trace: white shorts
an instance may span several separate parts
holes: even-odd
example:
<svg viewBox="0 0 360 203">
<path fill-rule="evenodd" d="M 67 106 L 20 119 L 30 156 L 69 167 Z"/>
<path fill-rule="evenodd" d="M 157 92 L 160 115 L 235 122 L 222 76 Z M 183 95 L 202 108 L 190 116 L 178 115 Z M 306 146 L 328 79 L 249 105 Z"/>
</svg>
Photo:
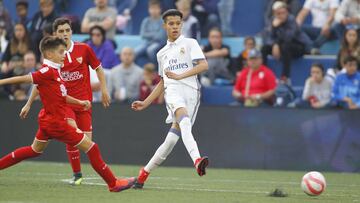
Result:
<svg viewBox="0 0 360 203">
<path fill-rule="evenodd" d="M 178 84 L 180 85 L 170 85 L 166 87 L 165 92 L 165 96 L 166 107 L 168 112 L 168 116 L 166 119 L 166 123 L 174 123 L 176 122 L 175 111 L 181 107 L 185 108 L 192 123 L 193 124 L 194 124 L 199 106 L 200 104 L 200 90 L 195 89 L 189 86 Z"/>
</svg>

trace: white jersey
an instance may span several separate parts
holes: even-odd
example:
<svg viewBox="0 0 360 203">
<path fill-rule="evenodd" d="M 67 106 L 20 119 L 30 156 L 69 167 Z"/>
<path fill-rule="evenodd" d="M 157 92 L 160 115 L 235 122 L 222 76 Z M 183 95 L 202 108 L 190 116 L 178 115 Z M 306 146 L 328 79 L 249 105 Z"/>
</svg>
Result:
<svg viewBox="0 0 360 203">
<path fill-rule="evenodd" d="M 157 53 L 157 59 L 159 66 L 159 74 L 163 79 L 165 88 L 170 85 L 174 84 L 175 85 L 183 84 L 191 87 L 197 90 L 200 89 L 200 85 L 198 81 L 197 75 L 192 76 L 185 78 L 181 80 L 177 80 L 169 79 L 165 74 L 165 70 L 173 72 L 176 74 L 181 74 L 195 67 L 194 66 L 193 62 L 202 59 L 206 59 L 198 43 L 195 39 L 190 38 L 186 38 L 181 35 L 173 42 L 168 41 L 166 45 Z"/>
</svg>

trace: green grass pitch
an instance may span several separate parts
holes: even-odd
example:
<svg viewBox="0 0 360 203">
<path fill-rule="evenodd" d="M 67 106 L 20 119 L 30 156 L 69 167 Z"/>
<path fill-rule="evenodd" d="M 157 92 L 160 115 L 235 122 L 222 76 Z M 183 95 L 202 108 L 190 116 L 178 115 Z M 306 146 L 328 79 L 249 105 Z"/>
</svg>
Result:
<svg viewBox="0 0 360 203">
<path fill-rule="evenodd" d="M 137 202 L 141 203 L 160 202 L 166 202 L 170 203 L 177 202 L 193 203 L 207 202 L 221 203 L 225 202 L 236 203 L 264 202 L 268 203 L 289 202 L 293 203 L 322 202 L 327 203 L 360 202 L 360 174 L 334 173 L 323 173 L 327 181 L 327 190 L 318 197 L 310 197 L 303 193 L 300 187 L 300 181 L 305 172 L 253 170 L 217 169 L 209 168 L 206 176 L 199 178 L 193 168 L 160 167 L 152 173 L 143 190 L 129 190 L 119 193 L 110 193 L 102 180 L 95 173 L 88 164 L 82 164 L 85 180 L 82 186 L 71 186 L 67 182 L 71 174 L 70 166 L 66 163 L 38 162 L 25 162 L 8 169 L 0 171 L 0 203 L 41 202 L 63 202 L 67 203 L 78 202 L 98 202 L 102 203 L 109 202 L 124 202 L 128 203 Z M 136 176 L 140 166 L 127 166 L 111 165 L 111 167 L 118 176 L 123 177 Z M 269 193 L 276 188 L 280 188 L 288 193 L 288 197 L 269 197 Z"/>
</svg>

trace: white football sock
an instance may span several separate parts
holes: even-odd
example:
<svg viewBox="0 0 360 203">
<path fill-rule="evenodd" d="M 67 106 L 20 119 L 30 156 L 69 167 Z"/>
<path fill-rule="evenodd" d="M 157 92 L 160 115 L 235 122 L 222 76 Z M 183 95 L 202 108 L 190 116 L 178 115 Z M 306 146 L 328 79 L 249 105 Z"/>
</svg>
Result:
<svg viewBox="0 0 360 203">
<path fill-rule="evenodd" d="M 150 172 L 154 169 L 158 167 L 167 157 L 173 149 L 176 144 L 178 140 L 181 135 L 180 132 L 175 129 L 171 128 L 167 135 L 167 136 L 164 142 L 162 143 L 153 156 L 146 166 L 144 167 L 145 171 Z"/>
<path fill-rule="evenodd" d="M 200 158 L 200 155 L 198 147 L 196 142 L 191 131 L 192 131 L 192 125 L 189 117 L 187 116 L 185 117 L 184 117 L 180 120 L 179 124 L 181 131 L 181 136 L 184 144 L 186 148 L 194 163 L 195 163 L 196 159 Z"/>
</svg>

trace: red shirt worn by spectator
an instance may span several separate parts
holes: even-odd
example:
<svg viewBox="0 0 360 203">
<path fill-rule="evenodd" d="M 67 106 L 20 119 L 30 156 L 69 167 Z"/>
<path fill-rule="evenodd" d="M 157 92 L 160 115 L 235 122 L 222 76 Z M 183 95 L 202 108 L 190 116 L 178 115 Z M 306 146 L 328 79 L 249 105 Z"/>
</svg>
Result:
<svg viewBox="0 0 360 203">
<path fill-rule="evenodd" d="M 152 84 L 150 86 L 146 84 L 145 80 L 141 81 L 140 86 L 140 100 L 143 101 L 147 98 L 156 86 L 160 81 L 160 77 L 158 75 L 154 74 L 154 79 L 152 80 Z M 154 100 L 153 104 L 159 104 L 159 99 L 155 99 L 157 100 Z"/>
</svg>

